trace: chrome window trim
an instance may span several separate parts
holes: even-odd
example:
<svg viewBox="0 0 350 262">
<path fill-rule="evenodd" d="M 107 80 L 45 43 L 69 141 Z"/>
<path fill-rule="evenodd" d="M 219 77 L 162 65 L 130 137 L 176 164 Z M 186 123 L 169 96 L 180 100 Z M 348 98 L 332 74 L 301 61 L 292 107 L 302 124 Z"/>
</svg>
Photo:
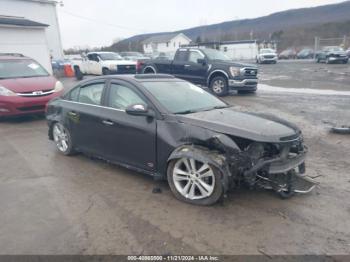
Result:
<svg viewBox="0 0 350 262">
<path fill-rule="evenodd" d="M 121 112 L 126 112 L 125 110 L 113 108 L 113 107 L 102 106 L 100 105 L 96 105 L 85 103 L 73 101 L 62 99 L 62 101 L 72 103 L 78 104 L 87 105 L 95 107 L 103 108 L 108 109 L 110 109 Z"/>
</svg>

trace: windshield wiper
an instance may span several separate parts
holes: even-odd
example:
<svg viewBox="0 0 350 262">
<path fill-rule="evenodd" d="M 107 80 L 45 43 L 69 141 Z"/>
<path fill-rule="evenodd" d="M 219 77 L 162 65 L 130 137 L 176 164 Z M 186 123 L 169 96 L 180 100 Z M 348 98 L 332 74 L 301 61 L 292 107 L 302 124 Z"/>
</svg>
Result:
<svg viewBox="0 0 350 262">
<path fill-rule="evenodd" d="M 213 107 L 203 110 L 204 111 L 208 111 L 216 109 L 221 109 L 231 107 L 227 105 L 224 106 L 217 106 Z"/>
<path fill-rule="evenodd" d="M 177 112 L 174 114 L 189 114 L 199 112 L 196 110 L 185 110 L 183 111 Z"/>
</svg>

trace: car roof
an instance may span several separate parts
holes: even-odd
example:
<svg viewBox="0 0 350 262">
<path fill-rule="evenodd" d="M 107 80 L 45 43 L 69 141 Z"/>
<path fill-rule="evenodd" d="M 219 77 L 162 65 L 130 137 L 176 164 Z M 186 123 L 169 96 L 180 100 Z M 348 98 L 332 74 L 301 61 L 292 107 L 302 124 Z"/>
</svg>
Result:
<svg viewBox="0 0 350 262">
<path fill-rule="evenodd" d="M 179 81 L 183 82 L 184 80 L 176 78 L 172 75 L 162 74 L 138 74 L 134 75 L 130 74 L 131 75 L 109 75 L 99 76 L 92 78 L 90 78 L 81 82 L 80 81 L 80 85 L 83 85 L 92 81 L 105 80 L 120 80 L 124 81 L 137 83 L 148 82 L 154 82 L 175 81 Z"/>
<path fill-rule="evenodd" d="M 32 60 L 31 58 L 24 56 L 21 54 L 17 54 L 13 53 L 15 54 L 7 53 L 0 53 L 0 60 Z"/>
<path fill-rule="evenodd" d="M 109 51 L 101 52 L 103 51 L 99 51 L 95 52 L 91 52 L 87 53 L 87 55 L 92 54 L 104 54 L 113 53 L 117 53 L 115 52 Z"/>
</svg>

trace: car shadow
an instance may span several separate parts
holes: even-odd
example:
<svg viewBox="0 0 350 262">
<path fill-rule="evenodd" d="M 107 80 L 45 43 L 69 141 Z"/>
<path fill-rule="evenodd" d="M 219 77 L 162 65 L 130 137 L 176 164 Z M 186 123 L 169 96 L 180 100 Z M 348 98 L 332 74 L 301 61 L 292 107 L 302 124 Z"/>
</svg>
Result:
<svg viewBox="0 0 350 262">
<path fill-rule="evenodd" d="M 15 124 L 21 124 L 30 122 L 41 121 L 45 119 L 45 115 L 44 113 L 42 114 L 26 115 L 22 116 L 4 117 L 0 117 L 0 123 Z"/>
</svg>

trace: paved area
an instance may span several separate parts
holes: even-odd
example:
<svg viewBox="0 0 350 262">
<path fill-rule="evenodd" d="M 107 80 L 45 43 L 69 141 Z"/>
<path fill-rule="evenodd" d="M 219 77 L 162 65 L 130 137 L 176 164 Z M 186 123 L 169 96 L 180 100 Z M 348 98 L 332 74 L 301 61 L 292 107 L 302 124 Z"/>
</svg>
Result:
<svg viewBox="0 0 350 262">
<path fill-rule="evenodd" d="M 327 89 L 342 91 L 350 91 L 350 63 L 346 64 L 333 64 L 317 63 L 313 60 L 281 60 L 276 64 L 267 64 L 259 65 L 260 82 L 274 86 L 297 88 Z"/>
<path fill-rule="evenodd" d="M 224 204 L 211 207 L 197 207 L 177 201 L 172 195 L 166 182 L 158 183 L 162 190 L 161 194 L 152 194 L 155 183 L 150 177 L 80 155 L 72 157 L 65 157 L 56 152 L 54 144 L 47 139 L 47 126 L 43 117 L 28 117 L 0 122 L 0 254 L 232 254 L 349 254 L 350 246 L 350 149 L 350 137 L 328 133 L 329 122 L 337 124 L 350 124 L 350 95 L 326 95 L 310 93 L 272 91 L 265 86 L 254 95 L 239 96 L 235 94 L 224 99 L 233 105 L 254 111 L 272 113 L 296 123 L 303 131 L 310 152 L 307 163 L 307 171 L 321 183 L 312 194 L 297 196 L 289 200 L 281 200 L 273 193 L 266 191 L 237 190 L 229 195 Z M 278 70 L 278 74 L 287 76 L 299 66 L 289 62 L 283 64 L 285 72 L 274 65 L 262 65 L 262 83 L 281 87 L 298 88 L 298 84 L 291 84 L 294 80 L 268 80 L 274 69 Z M 338 86 L 330 83 L 327 89 L 346 91 L 346 79 Z M 66 86 L 71 86 L 74 81 L 65 79 Z M 308 85 L 315 80 L 298 80 Z"/>
</svg>

